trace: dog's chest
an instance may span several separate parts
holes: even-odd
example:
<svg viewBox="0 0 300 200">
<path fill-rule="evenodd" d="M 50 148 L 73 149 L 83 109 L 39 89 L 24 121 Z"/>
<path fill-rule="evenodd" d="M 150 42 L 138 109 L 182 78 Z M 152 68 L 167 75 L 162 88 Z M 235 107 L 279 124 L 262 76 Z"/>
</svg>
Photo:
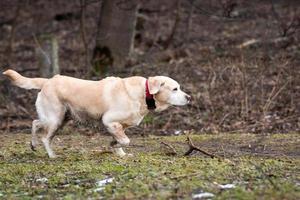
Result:
<svg viewBox="0 0 300 200">
<path fill-rule="evenodd" d="M 123 120 L 123 124 L 127 126 L 138 126 L 142 121 L 145 116 L 148 112 L 148 110 L 145 106 L 145 108 L 139 103 L 137 103 L 134 107 L 135 109 L 128 113 L 128 114 L 127 118 Z"/>
<path fill-rule="evenodd" d="M 137 112 L 133 112 L 129 114 L 128 118 L 127 118 L 122 121 L 122 125 L 123 124 L 127 126 L 138 126 L 142 121 L 145 115 L 146 114 L 142 115 L 141 113 Z"/>
</svg>

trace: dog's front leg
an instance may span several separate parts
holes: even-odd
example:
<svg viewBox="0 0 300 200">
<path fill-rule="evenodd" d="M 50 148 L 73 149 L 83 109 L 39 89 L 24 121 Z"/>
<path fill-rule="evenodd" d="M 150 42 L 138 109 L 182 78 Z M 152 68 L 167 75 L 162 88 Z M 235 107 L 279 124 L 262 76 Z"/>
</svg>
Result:
<svg viewBox="0 0 300 200">
<path fill-rule="evenodd" d="M 112 146 L 115 153 L 117 155 L 121 157 L 127 155 L 123 150 L 121 146 L 125 146 L 129 145 L 130 141 L 128 137 L 127 137 L 125 133 L 122 125 L 118 123 L 114 122 L 116 123 L 111 123 L 109 127 L 108 128 L 109 132 L 113 135 L 114 140 L 115 141 L 111 142 L 111 146 Z"/>
<path fill-rule="evenodd" d="M 120 123 L 116 122 L 111 122 L 109 123 L 104 123 L 104 124 L 107 128 L 107 129 L 112 135 L 114 139 L 114 140 L 111 144 L 112 148 L 113 147 L 115 154 L 121 157 L 125 156 L 126 154 L 120 146 L 125 146 L 129 145 L 130 141 L 128 137 L 126 135 L 124 131 L 123 127 Z"/>
<path fill-rule="evenodd" d="M 111 143 L 112 148 L 113 147 L 115 154 L 121 157 L 125 156 L 126 154 L 121 147 L 122 146 L 124 146 L 129 145 L 130 141 L 128 137 L 126 135 L 124 131 L 124 128 L 120 122 L 119 121 L 123 120 L 119 117 L 122 116 L 123 119 L 124 117 L 124 113 L 112 112 L 108 112 L 103 115 L 102 120 L 103 124 L 105 125 L 107 129 L 112 135 L 115 141 Z"/>
</svg>

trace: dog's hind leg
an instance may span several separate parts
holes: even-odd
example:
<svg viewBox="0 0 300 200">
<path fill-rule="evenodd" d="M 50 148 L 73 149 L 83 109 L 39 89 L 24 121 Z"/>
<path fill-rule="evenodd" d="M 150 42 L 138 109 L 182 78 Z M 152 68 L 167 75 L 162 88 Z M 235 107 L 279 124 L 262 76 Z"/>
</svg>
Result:
<svg viewBox="0 0 300 200">
<path fill-rule="evenodd" d="M 50 145 L 51 145 L 52 139 L 54 138 L 56 130 L 57 130 L 58 126 L 56 125 L 52 125 L 47 127 L 47 134 L 46 136 L 42 138 L 42 141 L 46 150 L 48 154 L 49 158 L 55 158 L 56 156 L 56 155 L 53 151 Z"/>
<path fill-rule="evenodd" d="M 52 140 L 54 137 L 57 130 L 61 125 L 63 121 L 64 115 L 66 109 L 61 105 L 57 104 L 52 106 L 54 107 L 50 109 L 48 108 L 50 107 L 47 108 L 49 112 L 47 112 L 49 117 L 49 118 L 45 125 L 45 129 L 47 130 L 47 134 L 42 138 L 42 141 L 47 152 L 49 157 L 51 158 L 55 158 L 56 156 L 51 147 L 51 144 Z"/>
<path fill-rule="evenodd" d="M 42 141 L 47 152 L 49 157 L 51 158 L 55 158 L 56 156 L 51 147 L 51 142 L 54 137 L 57 130 L 61 125 L 64 119 L 66 108 L 59 100 L 55 95 L 51 96 L 44 93 L 40 92 L 37 99 L 36 104 L 37 109 L 39 117 L 43 127 L 46 131 L 47 133 L 46 135 L 42 137 Z"/>
<path fill-rule="evenodd" d="M 38 144 L 38 139 L 36 133 L 37 131 L 43 127 L 43 126 L 40 120 L 33 120 L 32 125 L 32 132 L 31 130 L 32 135 L 32 139 L 30 145 L 31 149 L 34 151 L 36 150 L 37 142 Z"/>
</svg>

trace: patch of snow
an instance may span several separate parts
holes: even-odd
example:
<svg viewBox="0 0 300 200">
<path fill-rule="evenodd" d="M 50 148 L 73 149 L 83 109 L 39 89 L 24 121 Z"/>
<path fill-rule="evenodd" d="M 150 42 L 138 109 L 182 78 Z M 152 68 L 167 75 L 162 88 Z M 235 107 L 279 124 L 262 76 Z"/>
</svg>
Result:
<svg viewBox="0 0 300 200">
<path fill-rule="evenodd" d="M 115 179 L 113 178 L 107 178 L 96 182 L 97 187 L 94 191 L 94 192 L 98 192 L 104 190 L 106 184 L 107 185 L 109 183 L 110 183 Z"/>
<path fill-rule="evenodd" d="M 105 189 L 103 188 L 105 187 L 100 187 L 95 189 L 94 188 L 94 192 L 99 192 Z"/>
<path fill-rule="evenodd" d="M 203 193 L 193 194 L 192 197 L 194 199 L 209 198 L 214 197 L 214 194 L 207 192 L 201 192 Z"/>
<path fill-rule="evenodd" d="M 267 115 L 263 118 L 268 119 L 269 119 L 273 116 L 271 115 Z"/>
<path fill-rule="evenodd" d="M 106 178 L 108 179 L 101 180 L 96 182 L 96 183 L 98 187 L 102 187 L 106 185 L 107 184 L 112 182 L 114 178 Z"/>
<path fill-rule="evenodd" d="M 182 134 L 182 130 L 175 130 L 174 133 L 176 135 L 181 135 Z"/>
<path fill-rule="evenodd" d="M 235 184 L 223 184 L 225 185 L 218 184 L 218 187 L 221 189 L 231 189 L 236 187 Z"/>
<path fill-rule="evenodd" d="M 75 181 L 76 185 L 77 184 L 81 183 L 81 180 L 77 179 Z"/>
<path fill-rule="evenodd" d="M 36 179 L 36 182 L 40 182 L 43 183 L 48 182 L 48 179 L 44 177 L 45 178 L 42 178 Z"/>
</svg>

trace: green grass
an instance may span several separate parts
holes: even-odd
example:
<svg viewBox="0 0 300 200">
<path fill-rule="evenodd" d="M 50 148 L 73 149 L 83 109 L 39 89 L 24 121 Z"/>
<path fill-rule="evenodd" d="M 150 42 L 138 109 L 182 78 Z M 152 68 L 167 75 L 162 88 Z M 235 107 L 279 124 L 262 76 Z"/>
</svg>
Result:
<svg viewBox="0 0 300 200">
<path fill-rule="evenodd" d="M 55 140 L 54 149 L 61 156 L 54 160 L 47 158 L 45 151 L 41 148 L 36 152 L 32 152 L 29 148 L 30 135 L 24 134 L 0 134 L 0 199 L 58 199 L 84 199 L 88 198 L 121 199 L 191 199 L 193 194 L 203 191 L 215 194 L 214 199 L 300 199 L 299 181 L 300 159 L 289 151 L 282 151 L 281 147 L 275 142 L 278 140 L 286 142 L 286 146 L 295 151 L 300 137 L 293 133 L 289 137 L 282 135 L 269 136 L 263 142 L 272 150 L 273 154 L 253 154 L 241 151 L 227 156 L 234 164 L 221 160 L 208 158 L 198 153 L 188 157 L 182 155 L 186 151 L 185 136 L 152 137 L 142 138 L 132 138 L 132 142 L 135 146 L 126 150 L 134 154 L 134 157 L 119 158 L 112 155 L 99 153 L 99 145 L 108 145 L 109 138 L 105 136 L 62 135 L 58 136 L 59 140 Z M 209 135 L 192 136 L 194 143 L 201 146 L 205 149 L 221 155 L 223 151 L 230 150 L 228 146 L 233 145 L 231 151 L 254 141 L 257 136 L 245 134 L 241 135 L 231 134 Z M 114 181 L 106 185 L 102 191 L 94 192 L 97 187 L 96 182 L 112 176 Z M 161 140 L 171 144 L 179 154 L 175 156 L 168 155 L 168 149 L 160 144 Z M 236 185 L 234 189 L 221 190 L 217 184 L 228 184 L 232 183 Z M 219 152 L 220 146 L 224 146 L 223 150 Z M 218 143 L 212 143 L 215 138 Z M 47 181 L 40 180 L 45 177 Z M 234 140 L 239 142 L 234 145 Z"/>
</svg>

